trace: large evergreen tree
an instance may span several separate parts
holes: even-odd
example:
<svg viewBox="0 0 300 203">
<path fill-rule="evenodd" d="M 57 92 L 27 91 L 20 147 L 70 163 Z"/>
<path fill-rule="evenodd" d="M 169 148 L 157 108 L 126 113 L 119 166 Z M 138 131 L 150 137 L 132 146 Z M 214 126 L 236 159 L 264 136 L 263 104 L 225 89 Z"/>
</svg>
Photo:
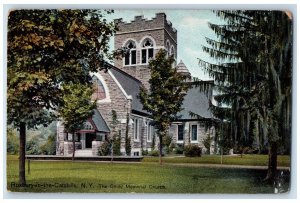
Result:
<svg viewBox="0 0 300 203">
<path fill-rule="evenodd" d="M 163 139 L 167 134 L 168 129 L 170 125 L 171 121 L 175 120 L 177 113 L 182 109 L 181 106 L 188 87 L 187 83 L 185 83 L 186 76 L 183 75 L 177 72 L 177 69 L 172 67 L 174 60 L 173 56 L 169 57 L 168 58 L 164 50 L 160 50 L 156 55 L 154 60 L 149 61 L 149 67 L 151 72 L 151 76 L 149 80 L 150 89 L 141 88 L 140 94 L 139 96 L 145 110 L 151 113 L 151 116 L 153 120 L 153 124 L 157 131 L 159 139 L 159 156 L 160 164 L 162 164 L 162 157 Z"/>
<path fill-rule="evenodd" d="M 275 177 L 277 164 L 277 148 L 281 141 L 290 136 L 291 130 L 290 122 L 291 102 L 292 40 L 292 23 L 290 18 L 285 12 L 275 11 L 216 11 L 217 15 L 226 22 L 224 25 L 209 24 L 210 28 L 215 32 L 218 38 L 217 40 L 207 38 L 207 42 L 209 46 L 204 46 L 203 50 L 210 54 L 211 57 L 219 60 L 219 64 L 212 64 L 200 59 L 200 66 L 210 74 L 215 80 L 215 86 L 220 94 L 215 97 L 219 104 L 219 107 L 212 107 L 215 115 L 220 116 L 231 123 L 231 127 L 229 131 L 230 137 L 234 145 L 252 145 L 250 125 L 255 126 L 259 129 L 255 132 L 258 137 L 267 139 L 269 149 L 269 162 L 267 179 L 273 181 Z M 228 108 L 221 108 L 225 104 Z"/>
<path fill-rule="evenodd" d="M 8 123 L 13 124 L 20 131 L 19 170 L 20 184 L 25 184 L 25 152 L 26 128 L 34 127 L 40 124 L 49 124 L 49 118 L 53 118 L 53 113 L 62 102 L 63 92 L 61 89 L 62 83 L 67 82 L 86 84 L 91 84 L 91 79 L 89 73 L 91 71 L 95 72 L 104 68 L 103 63 L 103 59 L 105 55 L 112 56 L 107 54 L 109 49 L 108 43 L 109 37 L 113 35 L 116 30 L 114 23 L 110 23 L 105 20 L 105 13 L 110 13 L 110 11 L 104 12 L 97 10 L 14 10 L 9 13 L 8 22 L 8 46 L 7 73 L 8 77 L 7 82 L 7 107 Z"/>
</svg>

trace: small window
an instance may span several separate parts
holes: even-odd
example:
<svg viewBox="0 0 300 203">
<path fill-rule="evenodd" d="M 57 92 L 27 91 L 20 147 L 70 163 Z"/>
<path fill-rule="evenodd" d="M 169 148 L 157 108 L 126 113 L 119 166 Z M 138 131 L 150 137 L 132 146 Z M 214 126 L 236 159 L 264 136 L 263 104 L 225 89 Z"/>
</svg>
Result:
<svg viewBox="0 0 300 203">
<path fill-rule="evenodd" d="M 139 140 L 139 121 L 140 120 L 136 119 L 135 118 L 133 127 L 134 135 L 134 140 L 137 141 Z"/>
<path fill-rule="evenodd" d="M 128 51 L 125 56 L 124 64 L 127 65 L 135 65 L 136 63 L 136 45 L 133 41 L 129 40 L 131 41 L 127 42 L 125 47 L 129 50 Z"/>
<path fill-rule="evenodd" d="M 197 141 L 197 125 L 192 125 L 192 129 L 191 134 L 192 134 L 191 139 L 193 141 Z"/>
<path fill-rule="evenodd" d="M 166 46 L 167 56 L 171 55 L 170 54 L 170 43 L 171 42 L 167 41 Z"/>
<path fill-rule="evenodd" d="M 103 133 L 97 133 L 96 136 L 96 141 L 104 141 L 105 139 L 105 134 Z"/>
<path fill-rule="evenodd" d="M 170 54 L 174 59 L 175 57 L 175 51 L 173 45 L 171 48 Z"/>
<path fill-rule="evenodd" d="M 150 123 L 150 121 L 148 121 L 147 124 L 147 141 L 150 142 L 152 141 L 152 135 L 153 127 Z"/>
<path fill-rule="evenodd" d="M 184 128 L 183 125 L 178 125 L 178 141 L 183 141 Z"/>
<path fill-rule="evenodd" d="M 135 156 L 139 156 L 139 152 L 134 152 L 133 156 L 134 155 Z"/>
</svg>

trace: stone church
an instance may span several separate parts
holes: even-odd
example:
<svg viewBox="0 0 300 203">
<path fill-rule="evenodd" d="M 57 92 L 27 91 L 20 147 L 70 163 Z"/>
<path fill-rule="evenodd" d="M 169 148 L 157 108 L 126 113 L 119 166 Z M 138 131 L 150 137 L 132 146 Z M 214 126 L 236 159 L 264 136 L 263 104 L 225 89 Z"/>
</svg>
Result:
<svg viewBox="0 0 300 203">
<path fill-rule="evenodd" d="M 124 22 L 120 19 L 115 20 L 119 27 L 119 31 L 115 34 L 114 43 L 115 50 L 124 46 L 129 49 L 130 54 L 126 55 L 123 59 L 115 59 L 114 65 L 109 65 L 109 69 L 106 73 L 102 71 L 96 73 L 92 73 L 93 82 L 97 88 L 93 95 L 93 99 L 97 98 L 97 109 L 95 109 L 93 117 L 87 120 L 83 129 L 76 133 L 75 137 L 76 145 L 76 151 L 75 156 L 96 156 L 99 148 L 104 141 L 112 136 L 112 110 L 116 112 L 118 124 L 116 128 L 118 134 L 121 138 L 121 153 L 125 156 L 125 137 L 126 131 L 131 141 L 131 156 L 141 156 L 143 151 L 157 149 L 158 141 L 154 128 L 151 124 L 151 117 L 147 111 L 143 110 L 143 107 L 137 96 L 141 85 L 149 87 L 150 72 L 148 67 L 148 63 L 160 49 L 166 50 L 169 55 L 173 55 L 176 62 L 177 56 L 177 31 L 167 19 L 165 13 L 157 13 L 155 17 L 150 20 L 146 19 L 141 16 L 137 16 L 130 23 Z M 208 136 L 214 137 L 215 133 L 214 127 L 207 129 L 203 123 L 203 120 L 212 119 L 212 114 L 209 109 L 209 101 L 212 97 L 212 90 L 205 93 L 200 91 L 198 87 L 192 86 L 188 91 L 184 99 L 183 104 L 184 110 L 178 113 L 179 119 L 173 122 L 169 129 L 169 136 L 171 136 L 173 145 L 178 146 L 183 146 L 189 144 L 193 144 L 201 146 L 205 152 L 206 150 L 202 140 Z M 72 135 L 64 131 L 63 123 L 58 121 L 57 128 L 57 155 L 70 156 L 72 153 Z M 175 64 L 178 71 L 192 78 L 189 70 L 181 60 L 180 62 Z M 190 115 L 191 111 L 204 119 L 198 119 Z M 214 147 L 211 147 L 210 153 L 212 153 Z"/>
</svg>

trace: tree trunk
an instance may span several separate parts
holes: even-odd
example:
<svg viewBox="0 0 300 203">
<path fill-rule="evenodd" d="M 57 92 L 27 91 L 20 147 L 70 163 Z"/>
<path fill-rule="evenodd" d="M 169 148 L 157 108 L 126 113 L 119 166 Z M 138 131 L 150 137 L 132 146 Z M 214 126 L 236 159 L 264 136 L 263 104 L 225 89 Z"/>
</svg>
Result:
<svg viewBox="0 0 300 203">
<path fill-rule="evenodd" d="M 276 142 L 272 142 L 270 143 L 269 152 L 269 157 L 268 170 L 267 175 L 265 179 L 266 180 L 271 183 L 273 183 L 275 179 L 276 175 L 277 167 L 277 148 L 278 146 Z"/>
<path fill-rule="evenodd" d="M 25 171 L 25 161 L 26 143 L 26 124 L 23 122 L 21 122 L 20 125 L 20 129 L 19 134 L 20 132 L 20 137 L 19 156 L 19 182 L 21 185 L 25 185 L 26 184 Z"/>
<path fill-rule="evenodd" d="M 162 165 L 162 136 L 160 133 L 159 138 L 159 164 Z"/>
<path fill-rule="evenodd" d="M 72 157 L 72 161 L 74 161 L 75 153 L 75 134 L 73 131 L 72 135 L 73 149 Z"/>
</svg>

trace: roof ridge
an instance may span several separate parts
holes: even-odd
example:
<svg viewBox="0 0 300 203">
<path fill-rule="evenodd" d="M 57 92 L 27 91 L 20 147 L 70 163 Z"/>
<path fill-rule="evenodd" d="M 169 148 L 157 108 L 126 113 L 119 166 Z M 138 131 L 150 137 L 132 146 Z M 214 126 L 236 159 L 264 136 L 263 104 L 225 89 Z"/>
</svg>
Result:
<svg viewBox="0 0 300 203">
<path fill-rule="evenodd" d="M 142 82 L 136 78 L 124 71 L 108 63 L 110 65 L 110 69 L 111 68 L 127 76 L 132 79 L 133 79 L 142 84 Z"/>
</svg>

